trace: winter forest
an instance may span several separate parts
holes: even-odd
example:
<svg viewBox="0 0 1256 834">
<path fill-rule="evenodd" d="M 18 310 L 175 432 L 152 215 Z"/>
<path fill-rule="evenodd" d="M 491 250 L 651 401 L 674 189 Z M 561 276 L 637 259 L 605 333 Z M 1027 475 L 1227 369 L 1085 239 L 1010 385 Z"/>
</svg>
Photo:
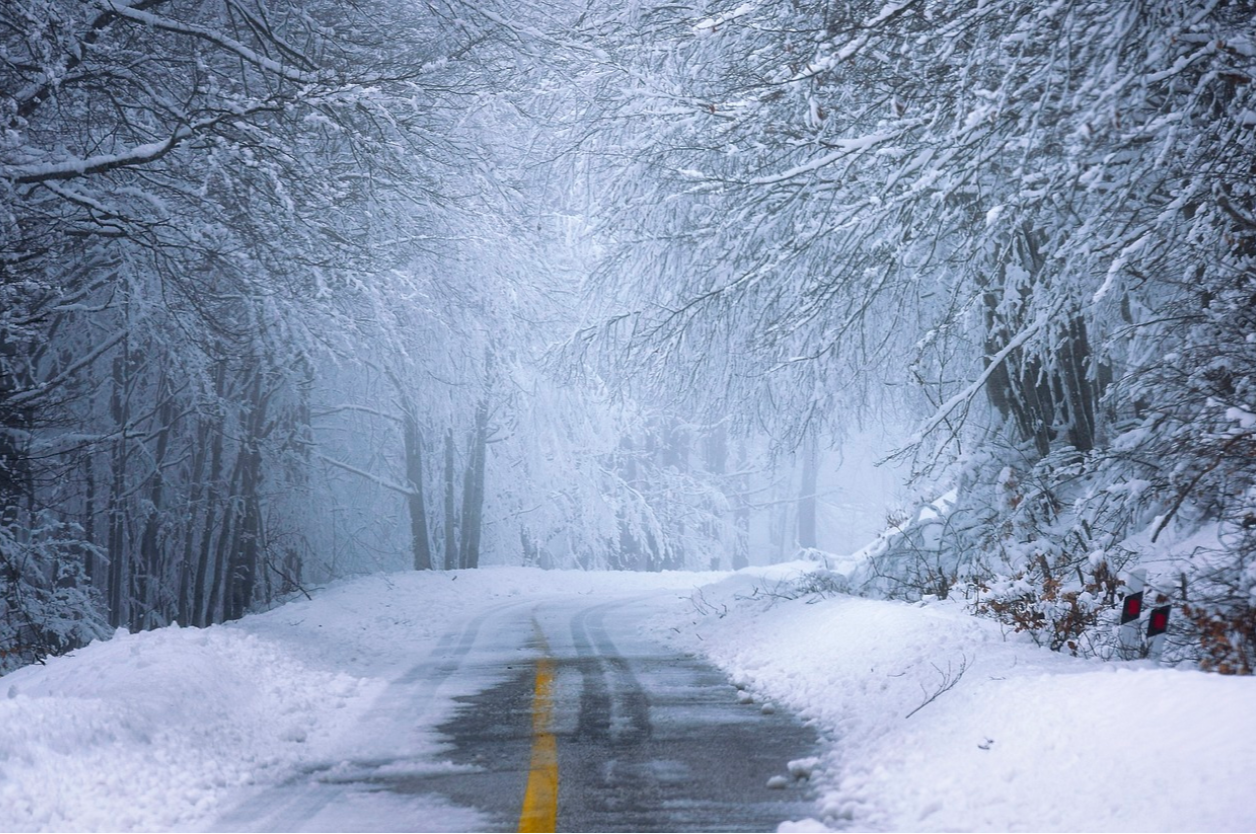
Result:
<svg viewBox="0 0 1256 834">
<path fill-rule="evenodd" d="M 1207 670 L 1251 674 L 1256 657 L 1256 4 L 1245 0 L 798 0 L 683 2 L 575 0 L 5 0 L 0 12 L 0 672 L 70 650 L 115 629 L 222 623 L 335 578 L 370 572 L 508 565 L 623 570 L 728 569 L 806 555 L 835 590 L 902 599 L 952 596 L 1062 652 L 1109 657 L 1125 576 L 1142 565 L 1154 600 L 1175 605 L 1173 652 Z M 834 473 L 863 454 L 904 482 L 889 504 L 833 498 Z M 823 536 L 857 519 L 872 532 L 861 542 Z"/>
</svg>

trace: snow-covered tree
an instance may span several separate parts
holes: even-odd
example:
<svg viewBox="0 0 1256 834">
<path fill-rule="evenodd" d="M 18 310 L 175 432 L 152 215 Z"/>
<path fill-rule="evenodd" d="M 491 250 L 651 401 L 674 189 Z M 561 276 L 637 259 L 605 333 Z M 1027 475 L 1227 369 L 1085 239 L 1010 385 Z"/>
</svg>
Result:
<svg viewBox="0 0 1256 834">
<path fill-rule="evenodd" d="M 368 10 L 336 3 L 22 0 L 0 9 L 0 212 L 0 493 L 7 583 L 52 574 L 49 546 L 31 539 L 33 529 L 74 530 L 56 537 L 84 567 L 75 582 L 101 590 L 111 623 L 143 627 L 175 619 L 200 624 L 240 615 L 252 605 L 300 582 L 300 563 L 321 543 L 303 537 L 317 511 L 307 499 L 323 495 L 310 480 L 309 392 L 323 362 L 351 357 L 375 276 L 411 262 L 440 230 L 443 179 L 462 162 L 450 133 L 481 65 L 469 59 L 493 22 L 467 14 L 461 27 L 449 26 L 450 8 L 390 3 Z"/>
<path fill-rule="evenodd" d="M 723 413 L 758 406 L 785 436 L 797 437 L 816 415 L 844 417 L 843 407 L 889 385 L 924 416 L 906 444 L 919 469 L 961 486 L 927 583 L 909 584 L 909 593 L 946 592 L 956 582 L 1025 576 L 1038 597 L 1080 592 L 1117 570 L 1123 542 L 1159 511 L 1164 525 L 1188 501 L 1200 520 L 1244 515 L 1244 480 L 1219 462 L 1242 441 L 1245 403 L 1204 391 L 1230 385 L 1236 363 L 1217 327 L 1250 279 L 1253 48 L 1251 3 L 878 2 L 843 4 L 688 4 L 638 8 L 631 33 L 614 41 L 595 74 L 612 100 L 599 107 L 619 127 L 599 148 L 607 160 L 615 247 L 596 290 L 620 299 L 602 330 L 612 351 L 626 343 L 637 378 Z M 915 560 L 909 551 L 885 559 Z"/>
</svg>

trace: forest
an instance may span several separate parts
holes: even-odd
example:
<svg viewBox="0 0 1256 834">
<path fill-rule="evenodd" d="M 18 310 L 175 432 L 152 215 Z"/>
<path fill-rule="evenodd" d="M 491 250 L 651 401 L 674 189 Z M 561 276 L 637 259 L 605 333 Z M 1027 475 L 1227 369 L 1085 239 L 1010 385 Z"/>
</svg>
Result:
<svg viewBox="0 0 1256 834">
<path fill-rule="evenodd" d="M 1251 674 L 1256 662 L 1256 4 L 1246 0 L 775 0 L 527 0 L 6 0 L 0 7 L 0 516 L 0 673 L 112 633 L 230 621 L 337 578 L 377 571 L 466 569 L 499 564 L 594 570 L 726 569 L 799 556 L 816 560 L 816 581 L 831 590 L 910 600 L 953 597 L 1056 650 L 1108 658 L 1128 571 L 1143 567 L 1153 602 L 1173 605 L 1173 657 L 1212 671 Z M 888 437 L 885 465 L 905 474 L 904 499 L 871 521 L 881 532 L 851 571 L 836 572 L 819 536 L 826 472 L 874 426 Z"/>
</svg>

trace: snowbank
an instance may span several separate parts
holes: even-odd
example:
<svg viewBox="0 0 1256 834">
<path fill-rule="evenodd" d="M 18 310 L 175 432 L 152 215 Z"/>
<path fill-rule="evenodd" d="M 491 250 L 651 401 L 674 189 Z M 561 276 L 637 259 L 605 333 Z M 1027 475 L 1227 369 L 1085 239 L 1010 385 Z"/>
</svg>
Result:
<svg viewBox="0 0 1256 834">
<path fill-rule="evenodd" d="M 998 624 L 969 616 L 956 604 L 913 605 L 846 597 L 785 599 L 780 570 L 772 580 L 743 576 L 702 590 L 701 606 L 693 606 L 678 637 L 675 623 L 659 623 L 659 633 L 708 656 L 757 697 L 789 707 L 820 727 L 830 746 L 814 781 L 821 792 L 821 811 L 828 825 L 864 830 L 1249 831 L 1256 829 L 1256 808 L 1251 801 L 1252 776 L 1256 768 L 1256 681 L 1159 668 L 1149 662 L 1113 663 L 1072 659 L 1003 633 Z"/>
</svg>

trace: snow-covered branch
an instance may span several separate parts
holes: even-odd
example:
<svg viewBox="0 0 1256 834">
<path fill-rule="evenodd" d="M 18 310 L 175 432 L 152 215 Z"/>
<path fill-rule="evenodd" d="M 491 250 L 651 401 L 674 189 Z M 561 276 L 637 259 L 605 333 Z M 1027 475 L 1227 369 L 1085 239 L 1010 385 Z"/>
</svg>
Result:
<svg viewBox="0 0 1256 834">
<path fill-rule="evenodd" d="M 330 465 L 368 480 L 374 484 L 408 497 L 413 497 L 420 494 L 413 488 L 393 481 L 318 452 L 313 453 L 321 460 Z"/>
</svg>

